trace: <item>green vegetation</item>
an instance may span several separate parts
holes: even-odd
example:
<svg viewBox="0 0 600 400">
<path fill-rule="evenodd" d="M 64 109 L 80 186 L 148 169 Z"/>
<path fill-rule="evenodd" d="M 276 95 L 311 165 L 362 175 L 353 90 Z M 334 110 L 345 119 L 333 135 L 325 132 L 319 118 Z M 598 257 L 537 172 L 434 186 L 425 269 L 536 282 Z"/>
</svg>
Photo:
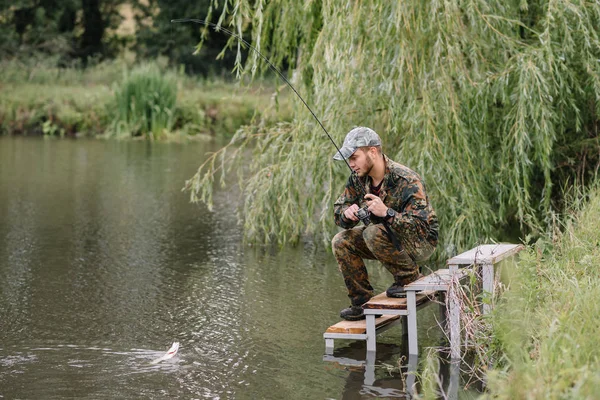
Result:
<svg viewBox="0 0 600 400">
<path fill-rule="evenodd" d="M 253 44 L 273 60 L 287 61 L 295 70 L 293 82 L 338 142 L 355 125 L 370 125 L 382 135 L 386 154 L 422 173 L 441 221 L 442 250 L 450 243 L 460 250 L 482 241 L 504 239 L 504 232 L 518 230 L 518 236 L 543 234 L 549 227 L 553 210 L 560 208 L 562 200 L 558 188 L 575 182 L 586 183 L 599 164 L 598 117 L 600 110 L 600 3 L 567 0 L 505 1 L 396 2 L 383 0 L 364 3 L 229 0 L 218 9 L 231 10 L 223 21 L 231 21 L 233 32 L 251 23 Z M 327 242 L 334 230 L 330 208 L 349 174 L 344 164 L 332 162 L 333 148 L 301 102 L 295 100 L 294 123 L 260 130 L 253 128 L 239 133 L 234 140 L 239 146 L 256 143 L 250 174 L 244 181 L 244 214 L 247 238 L 260 241 L 297 242 L 304 233 L 317 233 Z M 210 165 L 237 168 L 224 151 L 215 155 L 216 161 L 207 163 L 188 183 L 193 199 L 210 203 L 214 179 Z M 250 55 L 246 71 L 265 67 L 256 56 Z"/>
<path fill-rule="evenodd" d="M 479 347 L 477 372 L 486 374 L 490 398 L 594 398 L 600 385 L 598 336 L 599 246 L 600 194 L 565 196 L 572 187 L 584 187 L 594 180 L 600 165 L 600 3 L 578 0 L 480 0 L 405 2 L 382 0 L 363 2 L 204 0 L 190 4 L 184 1 L 42 0 L 0 5 L 0 125 L 0 133 L 164 139 L 199 137 L 209 133 L 234 134 L 228 145 L 210 158 L 186 184 L 192 199 L 211 204 L 215 181 L 238 169 L 245 202 L 242 210 L 246 239 L 261 242 L 296 243 L 304 235 L 318 235 L 327 243 L 334 232 L 332 206 L 348 175 L 345 165 L 331 160 L 335 150 L 303 104 L 279 81 L 260 58 L 225 35 L 191 24 L 170 24 L 171 18 L 215 16 L 220 24 L 243 36 L 283 70 L 289 68 L 291 81 L 338 142 L 356 125 L 372 126 L 383 137 L 385 153 L 422 174 L 441 223 L 441 248 L 467 249 L 483 241 L 523 238 L 538 243 L 522 255 L 514 277 L 492 317 L 478 319 L 469 342 Z M 232 69 L 254 75 L 245 89 L 228 82 Z M 558 212 L 566 207 L 579 212 L 578 217 L 565 222 L 557 230 Z M 133 25 L 133 34 L 118 33 L 125 18 Z M 264 88 L 256 80 L 255 71 L 263 72 L 268 82 Z M 436 383 L 425 374 L 424 386 L 434 392 Z M 221 61 L 216 55 L 227 46 L 237 48 L 238 53 L 223 51 Z M 188 76 L 183 73 L 210 75 L 212 80 Z M 194 56 L 189 47 L 202 41 Z M 252 153 L 252 164 L 239 155 Z M 139 63 L 122 61 L 132 55 Z M 144 59 L 160 60 L 144 65 Z"/>
<path fill-rule="evenodd" d="M 566 222 L 560 231 L 556 230 L 551 239 L 540 241 L 525 254 L 521 256 L 510 290 L 505 293 L 493 319 L 494 346 L 499 355 L 497 369 L 488 374 L 490 397 L 506 399 L 521 398 L 548 399 L 587 399 L 596 398 L 600 382 L 600 348 L 597 341 L 600 324 L 598 317 L 600 313 L 600 275 L 597 270 L 600 263 L 600 190 L 596 189 L 590 195 L 585 207 L 579 209 L 576 218 Z"/>
<path fill-rule="evenodd" d="M 236 55 L 235 51 L 223 51 L 230 37 L 221 33 L 209 32 L 203 36 L 201 26 L 193 23 L 171 23 L 171 19 L 186 18 L 204 18 L 212 0 L 196 0 L 191 2 L 186 0 L 147 0 L 136 4 L 136 12 L 144 16 L 152 16 L 151 23 L 140 23 L 133 48 L 138 56 L 145 59 L 154 59 L 158 57 L 166 57 L 173 66 L 182 66 L 188 74 L 195 74 L 205 76 L 219 76 L 223 79 L 234 79 L 230 72 L 235 64 Z M 203 43 L 202 49 L 196 52 L 191 51 L 202 39 Z M 242 57 L 247 54 L 247 50 L 242 49 Z"/>
<path fill-rule="evenodd" d="M 146 64 L 133 69 L 131 73 L 126 75 L 122 83 L 115 89 L 117 116 L 113 130 L 117 136 L 136 136 L 140 133 L 144 133 L 151 139 L 159 139 L 171 130 L 174 124 L 175 111 L 177 95 L 177 77 L 172 73 L 168 72 L 163 74 L 155 64 Z"/>
<path fill-rule="evenodd" d="M 130 66 L 122 61 L 105 62 L 85 69 L 51 67 L 44 63 L 33 65 L 13 61 L 0 64 L 0 134 L 36 134 L 76 136 L 114 136 L 119 138 L 139 136 L 166 139 L 194 137 L 199 134 L 217 134 L 221 137 L 231 136 L 240 126 L 260 121 L 272 123 L 280 118 L 289 118 L 289 109 L 285 101 L 274 108 L 272 98 L 272 84 L 255 83 L 245 88 L 240 88 L 238 84 L 212 80 L 196 79 L 153 64 Z"/>
<path fill-rule="evenodd" d="M 120 0 L 25 0 L 20 2 L 0 1 L 0 52 L 0 56 L 4 59 L 20 58 L 27 59 L 33 56 L 54 57 L 63 65 L 75 62 L 86 64 L 90 58 L 116 55 L 126 40 L 116 31 L 122 21 L 121 10 L 126 1 Z"/>
<path fill-rule="evenodd" d="M 462 284 L 455 293 L 462 310 L 463 359 L 459 366 L 470 382 L 486 382 L 486 390 L 483 397 L 497 399 L 594 399 L 600 384 L 600 349 L 596 343 L 599 330 L 598 314 L 600 310 L 597 299 L 600 294 L 600 275 L 597 270 L 600 260 L 600 186 L 595 182 L 587 192 L 569 193 L 566 197 L 571 201 L 566 213 L 556 217 L 552 233 L 540 239 L 519 254 L 519 260 L 504 261 L 500 270 L 502 277 L 493 313 L 483 316 L 479 304 L 493 300 L 489 296 L 481 297 L 474 279 Z M 433 347 L 422 361 L 421 398 L 439 398 L 444 386 L 438 379 L 440 353 Z"/>
<path fill-rule="evenodd" d="M 98 61 L 112 60 L 127 54 L 135 54 L 138 60 L 155 60 L 161 57 L 167 59 L 171 67 L 182 68 L 190 75 L 219 76 L 223 79 L 230 79 L 230 72 L 235 63 L 236 55 L 234 51 L 221 53 L 229 38 L 220 34 L 203 34 L 196 24 L 171 24 L 172 19 L 188 17 L 201 18 L 205 16 L 212 0 L 196 0 L 192 2 L 181 0 L 24 0 L 19 2 L 9 1 L 0 1 L 0 58 L 7 60 L 17 59 L 24 60 L 40 57 L 52 62 L 56 66 L 83 66 L 92 65 Z M 193 49 L 203 39 L 203 49 L 195 54 Z M 250 31 L 250 25 L 244 29 Z"/>
</svg>

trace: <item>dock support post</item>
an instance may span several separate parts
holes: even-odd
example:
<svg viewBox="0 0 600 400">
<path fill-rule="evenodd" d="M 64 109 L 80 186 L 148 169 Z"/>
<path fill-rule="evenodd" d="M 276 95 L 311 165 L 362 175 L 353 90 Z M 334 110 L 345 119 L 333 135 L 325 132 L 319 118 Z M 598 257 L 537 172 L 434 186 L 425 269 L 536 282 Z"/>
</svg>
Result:
<svg viewBox="0 0 600 400">
<path fill-rule="evenodd" d="M 406 385 L 405 390 L 407 394 L 411 396 L 411 399 L 414 393 L 414 389 L 416 378 L 417 369 L 418 363 L 418 355 L 409 354 L 408 359 L 408 365 L 407 369 L 406 380 L 405 379 Z"/>
<path fill-rule="evenodd" d="M 326 339 L 325 340 L 325 347 L 326 345 L 325 352 L 326 354 L 331 355 L 333 354 L 334 346 L 334 339 L 330 339 L 328 338 Z"/>
<path fill-rule="evenodd" d="M 438 299 L 439 303 L 439 324 L 442 328 L 444 332 L 448 332 L 448 318 L 446 302 L 447 296 L 447 292 L 443 291 L 441 291 L 440 290 Z"/>
<path fill-rule="evenodd" d="M 411 290 L 406 292 L 407 294 L 407 305 L 408 315 L 407 315 L 409 343 L 409 354 L 418 355 L 418 342 L 417 323 L 416 292 Z"/>
<path fill-rule="evenodd" d="M 452 400 L 458 400 L 459 379 L 460 377 L 460 368 L 459 370 L 460 362 L 455 360 L 450 362 L 449 382 L 447 394 L 447 399 Z"/>
<path fill-rule="evenodd" d="M 375 314 L 365 314 L 366 320 L 367 343 L 367 352 L 376 352 L 376 333 Z"/>
<path fill-rule="evenodd" d="M 449 305 L 448 304 L 449 312 L 449 323 L 451 356 L 452 360 L 460 358 L 460 344 L 461 340 L 460 333 L 460 312 L 458 300 L 457 295 L 453 289 L 451 284 L 449 289 L 447 298 Z"/>
<path fill-rule="evenodd" d="M 453 285 L 458 284 L 454 278 L 459 269 L 459 266 L 455 264 L 449 264 L 449 270 L 451 275 L 451 279 L 446 294 L 446 300 L 449 319 L 446 321 L 450 337 L 451 359 L 456 359 L 460 358 L 460 346 L 461 342 L 460 333 L 460 308 L 457 295 L 455 292 Z"/>
<path fill-rule="evenodd" d="M 375 381 L 375 359 L 376 353 L 373 351 L 367 351 L 366 358 L 365 366 L 364 385 L 369 386 L 374 385 Z"/>
<path fill-rule="evenodd" d="M 490 263 L 491 264 L 484 264 L 481 266 L 482 270 L 482 281 L 484 297 L 483 310 L 483 314 L 488 314 L 492 308 L 492 304 L 494 293 L 494 265 Z"/>
</svg>

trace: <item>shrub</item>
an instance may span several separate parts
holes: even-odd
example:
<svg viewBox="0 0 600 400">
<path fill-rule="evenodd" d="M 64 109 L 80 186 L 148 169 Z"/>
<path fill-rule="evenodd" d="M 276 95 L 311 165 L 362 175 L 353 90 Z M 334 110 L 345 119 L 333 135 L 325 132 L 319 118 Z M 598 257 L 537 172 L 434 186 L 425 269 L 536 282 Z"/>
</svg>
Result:
<svg viewBox="0 0 600 400">
<path fill-rule="evenodd" d="M 115 116 L 113 123 L 112 133 L 121 136 L 136 136 L 143 135 L 151 139 L 159 139 L 173 129 L 177 94 L 177 77 L 171 72 L 162 73 L 155 64 L 146 64 L 135 68 L 130 73 L 126 70 L 123 82 L 115 90 Z"/>
</svg>

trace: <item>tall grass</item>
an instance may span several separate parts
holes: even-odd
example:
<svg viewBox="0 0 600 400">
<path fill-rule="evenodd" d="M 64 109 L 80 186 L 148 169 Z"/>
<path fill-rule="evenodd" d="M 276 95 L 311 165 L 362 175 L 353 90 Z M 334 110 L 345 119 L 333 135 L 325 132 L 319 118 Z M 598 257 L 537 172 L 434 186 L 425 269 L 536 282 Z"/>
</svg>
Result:
<svg viewBox="0 0 600 400">
<path fill-rule="evenodd" d="M 469 378 L 487 383 L 483 398 L 504 399 L 594 399 L 600 389 L 600 348 L 597 342 L 600 329 L 599 315 L 600 277 L 598 270 L 600 263 L 600 187 L 596 184 L 589 190 L 577 190 L 564 195 L 570 204 L 565 213 L 554 217 L 555 224 L 551 234 L 542 238 L 520 254 L 519 261 L 502 267 L 503 274 L 501 296 L 496 299 L 496 307 L 491 315 L 482 316 L 477 304 L 482 299 L 476 299 L 461 287 L 457 294 L 461 307 L 463 345 L 461 369 Z M 423 398 L 430 398 L 441 390 L 442 385 L 427 379 L 437 374 L 436 355 L 433 351 L 425 360 L 422 377 L 429 384 L 422 387 Z M 494 300 L 487 297 L 484 301 Z"/>
<path fill-rule="evenodd" d="M 0 134 L 18 134 L 27 135 L 44 133 L 44 124 L 51 123 L 53 127 L 69 136 L 85 134 L 90 136 L 103 134 L 110 122 L 109 106 L 113 100 L 113 94 L 109 87 L 102 85 L 90 87 L 82 85 L 65 86 L 61 85 L 20 82 L 3 85 L 0 91 Z"/>
<path fill-rule="evenodd" d="M 172 130 L 175 120 L 174 116 L 176 105 L 178 86 L 177 77 L 171 72 L 162 73 L 155 64 L 145 64 L 135 68 L 130 72 L 126 72 L 122 82 L 115 87 L 116 117 L 111 131 L 119 137 L 126 136 L 137 136 L 142 135 L 152 139 L 160 139 Z"/>
<path fill-rule="evenodd" d="M 14 85 L 27 84 L 32 84 L 71 87 L 75 85 L 98 85 L 109 86 L 121 80 L 123 76 L 123 71 L 132 67 L 132 63 L 122 59 L 109 60 L 99 63 L 92 63 L 85 68 L 76 62 L 68 66 L 58 67 L 54 58 L 33 58 L 28 60 L 19 59 L 15 59 L 4 61 L 0 63 L 0 82 Z"/>
<path fill-rule="evenodd" d="M 496 369 L 488 374 L 489 397 L 506 399 L 519 398 L 546 399 L 597 399 L 600 388 L 600 347 L 597 342 L 600 331 L 600 276 L 598 269 L 600 262 L 600 191 L 597 186 L 589 195 L 587 204 L 579 203 L 571 209 L 577 214 L 562 223 L 562 229 L 554 231 L 554 235 L 547 240 L 541 240 L 524 255 L 518 265 L 511 290 L 506 293 L 493 318 L 495 344 L 502 355 Z"/>
<path fill-rule="evenodd" d="M 255 82 L 243 88 L 236 82 L 228 82 L 218 79 L 200 79 L 180 74 L 162 67 L 159 63 L 151 65 L 132 66 L 124 60 L 107 61 L 84 68 L 77 67 L 57 68 L 52 59 L 21 61 L 16 60 L 0 62 L 0 134 L 36 134 L 78 136 L 82 135 L 127 138 L 137 135 L 155 139 L 176 140 L 197 137 L 209 137 L 230 138 L 241 125 L 261 122 L 268 125 L 282 119 L 290 119 L 290 107 L 284 98 L 275 108 L 272 97 L 273 85 L 270 81 Z M 174 104 L 172 88 L 180 87 Z M 143 78 L 139 75 L 149 72 Z M 165 87 L 165 80 L 170 87 Z"/>
</svg>

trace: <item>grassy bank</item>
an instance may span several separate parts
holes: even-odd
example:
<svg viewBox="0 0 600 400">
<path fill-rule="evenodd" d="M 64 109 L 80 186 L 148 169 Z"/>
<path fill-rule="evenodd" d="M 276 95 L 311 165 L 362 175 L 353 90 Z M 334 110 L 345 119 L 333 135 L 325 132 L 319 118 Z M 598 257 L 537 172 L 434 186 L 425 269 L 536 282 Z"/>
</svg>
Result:
<svg viewBox="0 0 600 400">
<path fill-rule="evenodd" d="M 491 316 L 482 317 L 474 303 L 464 302 L 462 326 L 467 337 L 461 369 L 470 379 L 464 381 L 464 389 L 459 390 L 462 395 L 471 398 L 476 396 L 473 388 L 481 381 L 486 382 L 486 389 L 480 397 L 494 399 L 596 399 L 600 388 L 600 347 L 597 342 L 600 331 L 600 274 L 598 270 L 600 263 L 600 189 L 597 184 L 587 195 L 565 196 L 571 199 L 571 211 L 556 220 L 556 230 L 520 253 L 518 261 L 504 266 L 501 271 L 504 290 L 498 298 Z M 438 381 L 439 356 L 437 349 L 432 349 L 423 360 L 422 393 L 420 399 L 439 399 L 447 387 Z"/>
<path fill-rule="evenodd" d="M 551 399 L 556 398 L 588 399 L 597 398 L 600 387 L 600 347 L 598 341 L 600 330 L 600 274 L 598 270 L 600 263 L 600 190 L 594 190 L 584 208 L 577 210 L 576 218 L 564 224 L 563 229 L 550 240 L 542 242 L 522 255 L 510 290 L 504 294 L 502 302 L 494 317 L 494 328 L 495 346 L 501 355 L 498 368 L 489 374 L 490 398 L 520 398 Z"/>
<path fill-rule="evenodd" d="M 264 116 L 267 122 L 289 119 L 291 112 L 286 101 L 280 101 L 277 108 L 273 106 L 272 95 L 274 91 L 274 83 L 256 83 L 242 87 L 236 82 L 197 79 L 150 64 L 155 76 L 138 85 L 141 92 L 155 80 L 164 78 L 168 85 L 172 85 L 176 98 L 163 113 L 168 115 L 157 128 L 160 132 L 149 135 L 151 130 L 134 118 L 123 119 L 128 112 L 122 108 L 139 109 L 139 105 L 131 102 L 124 105 L 118 95 L 126 91 L 125 82 L 141 67 L 129 65 L 123 61 L 114 61 L 87 68 L 57 68 L 41 63 L 30 65 L 15 62 L 1 63 L 0 68 L 0 134 L 38 134 L 68 136 L 103 136 L 125 138 L 138 136 L 156 138 L 192 137 L 200 135 L 230 136 L 241 126 L 257 121 Z M 161 93 L 151 93 L 159 104 L 152 103 L 147 106 L 151 110 L 157 108 L 165 95 Z"/>
</svg>

